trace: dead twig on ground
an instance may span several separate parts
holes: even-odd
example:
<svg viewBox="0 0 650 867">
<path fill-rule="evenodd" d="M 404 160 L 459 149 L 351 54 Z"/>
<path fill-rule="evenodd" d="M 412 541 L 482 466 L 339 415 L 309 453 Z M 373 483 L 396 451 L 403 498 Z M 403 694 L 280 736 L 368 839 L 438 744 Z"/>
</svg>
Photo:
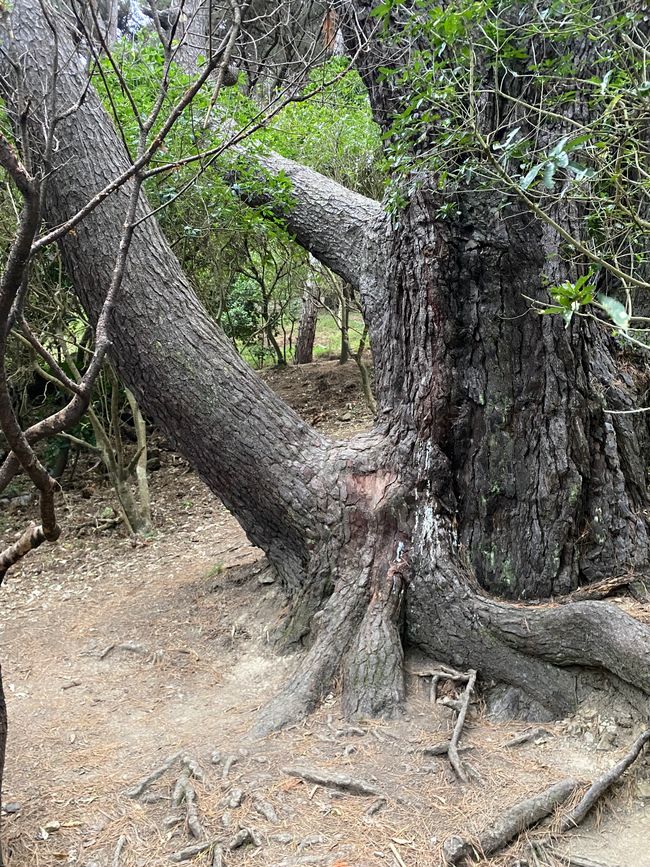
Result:
<svg viewBox="0 0 650 867">
<path fill-rule="evenodd" d="M 609 577 L 600 581 L 581 587 L 566 595 L 555 599 L 556 602 L 563 604 L 572 602 L 599 599 L 605 598 L 615 591 L 622 588 L 639 579 L 639 576 L 632 573 L 620 576 Z"/>
<path fill-rule="evenodd" d="M 531 741 L 535 741 L 541 737 L 553 737 L 552 733 L 541 727 L 537 727 L 523 732 L 507 741 L 503 746 L 509 748 L 522 745 Z"/>
</svg>

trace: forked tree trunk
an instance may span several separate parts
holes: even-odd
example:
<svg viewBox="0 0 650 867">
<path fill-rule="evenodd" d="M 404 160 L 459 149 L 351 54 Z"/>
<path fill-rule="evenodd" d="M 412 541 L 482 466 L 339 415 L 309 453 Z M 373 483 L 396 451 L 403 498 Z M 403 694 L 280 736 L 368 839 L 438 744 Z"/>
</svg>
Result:
<svg viewBox="0 0 650 867">
<path fill-rule="evenodd" d="M 529 315 L 521 295 L 543 298 L 542 278 L 549 239 L 519 213 L 504 220 L 488 197 L 459 198 L 459 219 L 441 222 L 435 193 L 416 193 L 394 228 L 374 203 L 292 162 L 271 155 L 261 158 L 267 168 L 282 170 L 293 184 L 293 208 L 287 216 L 288 227 L 305 247 L 359 290 L 374 356 L 378 412 L 374 430 L 344 443 L 328 440 L 305 424 L 250 371 L 202 310 L 153 219 L 139 225 L 112 328 L 114 363 L 146 412 L 164 429 L 242 524 L 252 541 L 266 551 L 293 604 L 282 638 L 287 645 L 311 641 L 288 685 L 260 718 L 264 731 L 308 711 L 342 670 L 344 708 L 350 716 L 398 713 L 404 694 L 402 658 L 405 641 L 443 661 L 479 669 L 484 681 L 503 680 L 532 698 L 539 713 L 563 714 L 575 704 L 588 670 L 634 686 L 642 698 L 650 694 L 650 629 L 612 606 L 594 601 L 557 606 L 513 604 L 488 597 L 479 586 L 526 600 L 564 592 L 584 581 L 644 565 L 647 557 L 646 497 L 641 439 L 627 415 L 612 423 L 602 407 L 631 407 L 635 398 L 633 387 L 617 370 L 608 340 L 587 323 L 566 328 L 555 318 Z M 51 175 L 46 203 L 49 221 L 58 224 L 124 168 L 126 155 L 91 90 L 80 108 L 60 125 L 56 172 Z M 62 242 L 66 264 L 90 317 L 97 314 L 109 280 L 124 213 L 124 191 L 113 195 Z M 36 0 L 15 0 L 12 16 L 17 47 L 26 47 L 27 92 L 41 93 L 51 58 L 51 40 Z M 62 106 L 74 103 L 84 83 L 68 64 L 59 78 Z M 16 112 L 13 70 L 5 70 L 4 96 Z M 370 82 L 376 104 L 383 97 L 378 84 Z M 355 4 L 363 25 L 365 4 Z M 37 143 L 40 126 L 30 127 Z"/>
</svg>

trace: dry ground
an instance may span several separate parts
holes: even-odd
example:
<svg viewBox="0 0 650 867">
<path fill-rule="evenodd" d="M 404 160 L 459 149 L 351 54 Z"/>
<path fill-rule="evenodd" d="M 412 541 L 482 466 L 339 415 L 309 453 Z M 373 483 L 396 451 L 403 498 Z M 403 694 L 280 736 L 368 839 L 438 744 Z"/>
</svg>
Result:
<svg viewBox="0 0 650 867">
<path fill-rule="evenodd" d="M 192 756 L 203 767 L 204 782 L 195 782 L 199 815 L 209 839 L 222 838 L 225 846 L 241 827 L 252 827 L 261 846 L 249 844 L 225 854 L 226 867 L 306 864 L 405 867 L 440 864 L 440 845 L 450 833 L 473 833 L 504 807 L 570 774 L 589 779 L 615 762 L 636 735 L 639 725 L 618 708 L 585 710 L 578 718 L 547 726 L 549 734 L 538 743 L 513 749 L 503 744 L 524 725 L 489 723 L 478 703 L 472 709 L 464 743 L 474 748 L 467 756 L 483 782 L 460 786 L 444 758 L 424 758 L 420 748 L 443 740 L 450 724 L 449 710 L 429 703 L 421 678 L 411 677 L 407 716 L 396 722 L 365 722 L 353 731 L 341 720 L 335 694 L 305 723 L 258 742 L 247 736 L 258 708 L 271 696 L 296 661 L 276 656 L 267 639 L 285 604 L 258 551 L 250 546 L 237 524 L 180 458 L 163 452 L 163 470 L 152 474 L 152 498 L 158 534 L 151 542 L 133 545 L 118 530 L 74 529 L 111 513 L 111 493 L 89 477 L 66 494 L 65 536 L 57 546 L 44 547 L 10 575 L 2 591 L 2 662 L 11 724 L 3 800 L 13 812 L 3 819 L 10 867 L 65 864 L 101 867 L 155 867 L 191 843 L 185 823 L 165 827 L 172 810 L 168 797 L 180 771 L 177 764 L 152 785 L 145 800 L 127 798 L 125 791 L 177 750 Z M 650 867 L 650 764 L 642 759 L 600 811 L 571 841 L 571 850 L 608 865 Z M 356 368 L 323 361 L 308 368 L 267 374 L 272 385 L 299 408 L 306 418 L 341 436 L 363 427 L 369 421 L 358 392 Z M 372 817 L 365 812 L 376 799 L 338 793 L 298 781 L 285 771 L 296 764 L 361 777 L 386 796 L 385 806 Z M 4 512 L 0 529 L 5 540 L 25 523 L 25 512 Z M 212 862 L 209 851 L 189 863 L 204 867 Z M 491 863 L 515 864 L 516 850 Z M 113 857 L 120 837 L 124 847 Z"/>
</svg>

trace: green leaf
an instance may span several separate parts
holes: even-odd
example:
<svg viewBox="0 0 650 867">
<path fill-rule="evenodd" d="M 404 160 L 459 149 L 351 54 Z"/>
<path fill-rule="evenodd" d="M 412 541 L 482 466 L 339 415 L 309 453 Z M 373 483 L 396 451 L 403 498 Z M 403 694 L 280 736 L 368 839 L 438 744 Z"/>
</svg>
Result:
<svg viewBox="0 0 650 867">
<path fill-rule="evenodd" d="M 542 162 L 529 170 L 527 174 L 520 180 L 520 186 L 523 190 L 528 189 L 535 180 L 540 172 L 544 165 Z"/>
<path fill-rule="evenodd" d="M 614 298 L 609 297 L 602 294 L 598 294 L 598 301 L 601 307 L 608 315 L 614 324 L 623 330 L 627 330 L 629 327 L 630 317 L 625 307 L 621 302 Z"/>
<path fill-rule="evenodd" d="M 567 135 L 562 138 L 554 148 L 550 151 L 549 155 L 550 157 L 557 156 L 563 152 L 567 143 L 569 140 L 570 136 Z"/>
<path fill-rule="evenodd" d="M 604 76 L 600 85 L 600 92 L 603 96 L 605 94 L 614 70 L 610 68 Z"/>
<path fill-rule="evenodd" d="M 545 163 L 543 177 L 543 181 L 546 188 L 553 191 L 554 185 L 554 177 L 556 169 L 556 165 L 553 161 L 549 161 Z"/>
</svg>

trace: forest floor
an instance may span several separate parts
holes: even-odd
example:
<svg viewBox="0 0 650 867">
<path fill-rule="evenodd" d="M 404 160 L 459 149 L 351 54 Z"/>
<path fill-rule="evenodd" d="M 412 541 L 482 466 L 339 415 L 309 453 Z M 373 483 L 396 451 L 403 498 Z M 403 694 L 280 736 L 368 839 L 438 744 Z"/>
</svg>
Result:
<svg viewBox="0 0 650 867">
<path fill-rule="evenodd" d="M 474 834 L 507 806 L 571 774 L 588 781 L 615 763 L 636 737 L 639 725 L 624 711 L 600 702 L 571 719 L 545 725 L 546 734 L 517 748 L 505 744 L 526 725 L 490 721 L 479 701 L 471 709 L 463 741 L 481 782 L 462 785 L 455 779 L 446 758 L 424 757 L 422 748 L 447 738 L 451 711 L 430 701 L 422 678 L 410 675 L 407 714 L 397 721 L 345 724 L 334 693 L 307 721 L 259 741 L 248 736 L 257 712 L 292 670 L 296 657 L 277 657 L 267 638 L 282 615 L 284 601 L 258 550 L 250 546 L 239 526 L 181 459 L 163 450 L 161 469 L 150 476 L 156 535 L 151 541 L 133 543 L 117 529 L 94 529 L 113 514 L 111 492 L 85 469 L 65 492 L 64 535 L 56 546 L 44 546 L 9 575 L 2 592 L 1 656 L 10 722 L 4 795 L 3 833 L 11 867 L 70 864 L 86 867 L 155 867 L 172 863 L 170 856 L 192 844 L 183 809 L 171 809 L 170 793 L 181 771 L 178 760 L 137 799 L 124 792 L 178 751 L 199 763 L 203 779 L 192 779 L 206 840 L 221 840 L 226 867 L 312 865 L 410 867 L 441 864 L 440 846 L 451 833 Z M 584 825 L 563 839 L 560 849 L 605 865 L 650 867 L 650 760 L 646 754 Z M 266 372 L 266 379 L 311 422 L 336 435 L 345 436 L 368 425 L 355 366 L 322 361 L 308 367 Z M 304 782 L 286 772 L 297 765 L 362 779 L 385 798 L 356 796 Z M 31 508 L 17 505 L 1 513 L 0 535 L 7 539 L 23 526 Z M 521 843 L 486 864 L 514 865 L 523 850 Z M 253 831 L 240 848 L 228 849 L 242 827 Z M 201 867 L 214 863 L 209 849 L 187 863 Z"/>
</svg>

